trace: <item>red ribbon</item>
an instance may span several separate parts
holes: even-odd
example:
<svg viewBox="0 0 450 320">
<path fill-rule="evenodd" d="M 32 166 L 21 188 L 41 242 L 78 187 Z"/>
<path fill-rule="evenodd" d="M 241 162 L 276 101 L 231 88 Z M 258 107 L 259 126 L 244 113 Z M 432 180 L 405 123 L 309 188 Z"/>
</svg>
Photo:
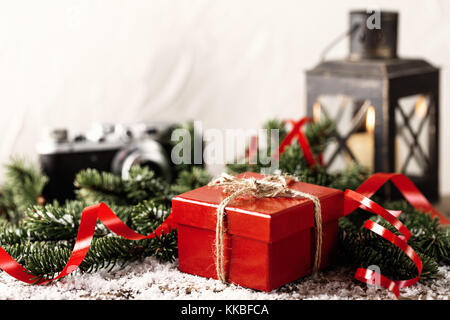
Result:
<svg viewBox="0 0 450 320">
<path fill-rule="evenodd" d="M 345 199 L 344 212 L 345 216 L 359 207 L 382 217 L 398 230 L 402 235 L 398 236 L 380 225 L 370 220 L 365 221 L 364 227 L 392 243 L 403 251 L 414 263 L 418 270 L 418 274 L 415 278 L 399 281 L 394 281 L 370 269 L 358 268 L 354 276 L 358 280 L 368 284 L 374 284 L 379 285 L 393 292 L 396 297 L 398 297 L 400 288 L 411 286 L 419 280 L 422 269 L 422 264 L 421 260 L 417 254 L 407 243 L 411 236 L 410 232 L 397 218 L 400 212 L 390 211 L 383 208 L 371 200 L 369 198 L 386 183 L 390 180 L 395 185 L 409 203 L 417 210 L 426 212 L 434 218 L 438 218 L 442 225 L 449 225 L 450 221 L 437 211 L 417 188 L 410 179 L 401 174 L 381 173 L 376 173 L 359 186 L 356 191 L 346 190 L 344 195 Z"/>
<path fill-rule="evenodd" d="M 272 156 L 272 158 L 276 158 L 283 153 L 288 146 L 292 144 L 293 140 L 296 138 L 303 152 L 305 158 L 309 167 L 313 167 L 316 163 L 316 161 L 313 154 L 308 140 L 302 129 L 306 124 L 313 121 L 313 119 L 308 117 L 304 117 L 297 121 L 293 120 L 286 120 L 292 124 L 292 128 L 282 141 L 278 149 Z M 257 150 L 258 138 L 254 135 L 251 139 L 250 146 L 248 149 L 248 158 L 251 159 L 256 156 Z M 321 165 L 323 165 L 323 156 L 321 153 L 318 157 L 319 163 Z"/>
<path fill-rule="evenodd" d="M 450 220 L 445 217 L 434 208 L 409 178 L 402 174 L 390 173 L 375 173 L 362 184 L 358 187 L 356 191 L 369 199 L 374 194 L 385 184 L 390 181 L 395 185 L 409 203 L 416 209 L 430 214 L 433 218 L 437 217 L 441 225 L 450 225 Z M 356 209 L 359 205 L 353 202 L 345 202 L 344 214 L 347 215 Z"/>
<path fill-rule="evenodd" d="M 353 207 L 356 205 L 365 210 L 381 216 L 397 229 L 403 236 L 398 236 L 380 225 L 370 220 L 366 220 L 364 227 L 389 241 L 402 250 L 414 263 L 418 270 L 418 275 L 413 279 L 398 281 L 394 281 L 370 269 L 358 268 L 354 276 L 355 279 L 371 285 L 379 285 L 393 292 L 397 298 L 399 295 L 399 289 L 405 287 L 413 285 L 419 280 L 422 269 L 422 264 L 421 260 L 415 251 L 407 243 L 411 236 L 410 232 L 396 217 L 396 215 L 383 208 L 368 198 L 357 192 L 350 190 L 346 190 L 344 196 L 346 200 L 346 204 L 351 203 Z"/>
<path fill-rule="evenodd" d="M 43 279 L 36 281 L 37 277 L 33 275 L 19 264 L 0 246 L 0 268 L 16 279 L 31 284 L 38 284 L 43 285 L 72 273 L 81 264 L 89 249 L 93 238 L 96 225 L 98 219 L 110 230 L 120 236 L 130 240 L 152 239 L 157 236 L 160 237 L 162 233 L 166 234 L 172 231 L 175 226 L 171 215 L 153 232 L 149 235 L 145 236 L 137 233 L 131 229 L 120 220 L 105 203 L 100 203 L 95 205 L 87 207 L 83 210 L 75 244 L 71 255 L 67 263 L 61 272 L 54 279 Z"/>
<path fill-rule="evenodd" d="M 310 145 L 306 136 L 302 130 L 302 127 L 306 124 L 313 121 L 311 117 L 304 117 L 297 121 L 293 120 L 289 120 L 293 126 L 293 127 L 289 133 L 285 137 L 281 143 L 279 147 L 278 152 L 274 154 L 275 157 L 282 154 L 285 150 L 293 141 L 296 138 L 302 150 L 307 163 L 309 167 L 313 167 L 316 163 L 316 161 L 312 152 Z"/>
</svg>

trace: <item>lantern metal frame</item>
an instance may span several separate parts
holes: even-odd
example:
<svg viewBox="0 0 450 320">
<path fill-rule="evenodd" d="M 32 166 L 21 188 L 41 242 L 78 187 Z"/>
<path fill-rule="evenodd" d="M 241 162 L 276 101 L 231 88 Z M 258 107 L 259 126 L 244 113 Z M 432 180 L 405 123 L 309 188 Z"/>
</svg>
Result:
<svg viewBox="0 0 450 320">
<path fill-rule="evenodd" d="M 439 79 L 440 69 L 421 59 L 408 59 L 392 58 L 390 59 L 372 59 L 354 60 L 348 59 L 329 61 L 324 61 L 314 68 L 306 72 L 306 96 L 307 114 L 312 117 L 314 113 L 313 107 L 318 98 L 323 95 L 345 95 L 356 101 L 363 101 L 368 100 L 375 109 L 374 150 L 374 156 L 373 163 L 375 172 L 395 172 L 396 166 L 395 140 L 398 133 L 396 113 L 400 113 L 404 125 L 412 138 L 409 144 L 409 151 L 406 164 L 401 168 L 404 174 L 411 157 L 422 157 L 426 166 L 423 170 L 423 176 L 409 176 L 432 202 L 439 199 Z M 427 112 L 418 129 L 414 130 L 410 124 L 412 113 L 407 114 L 402 108 L 399 102 L 402 98 L 419 94 L 427 95 L 430 99 Z M 426 119 L 428 122 L 428 136 L 427 157 L 424 147 L 420 145 L 418 137 L 422 133 Z M 346 144 L 347 136 L 343 136 L 338 133 L 337 140 L 340 151 L 344 151 L 355 160 Z"/>
</svg>

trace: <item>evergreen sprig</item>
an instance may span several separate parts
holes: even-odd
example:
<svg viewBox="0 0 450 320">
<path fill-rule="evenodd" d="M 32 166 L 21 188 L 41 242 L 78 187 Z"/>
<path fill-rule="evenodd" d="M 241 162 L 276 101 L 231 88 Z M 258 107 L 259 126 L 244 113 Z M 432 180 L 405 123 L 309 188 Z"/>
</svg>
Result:
<svg viewBox="0 0 450 320">
<path fill-rule="evenodd" d="M 80 171 L 76 176 L 74 184 L 77 187 L 76 194 L 78 198 L 83 200 L 87 203 L 91 204 L 104 201 L 103 202 L 110 204 L 127 205 L 124 181 L 120 177 L 109 172 L 100 172 L 95 169 L 88 168 L 88 169 Z"/>
<path fill-rule="evenodd" d="M 171 192 L 175 194 L 179 194 L 198 188 L 207 184 L 211 181 L 212 177 L 207 171 L 202 168 L 197 167 L 193 167 L 189 170 L 186 170 L 181 172 L 176 181 L 174 185 L 171 186 Z"/>
<path fill-rule="evenodd" d="M 23 218 L 26 208 L 37 203 L 43 203 L 46 201 L 42 196 L 43 189 L 48 180 L 48 179 L 45 175 L 41 173 L 40 168 L 20 157 L 13 157 L 5 167 L 6 169 L 6 182 L 0 189 L 0 216 L 14 223 L 16 223 Z"/>
<path fill-rule="evenodd" d="M 154 172 L 147 167 L 133 166 L 130 170 L 128 179 L 124 179 L 110 172 L 100 172 L 95 169 L 86 169 L 78 173 L 75 179 L 75 186 L 80 188 L 76 190 L 77 197 L 89 204 L 104 202 L 109 205 L 132 205 L 137 204 L 146 199 L 157 199 L 162 202 L 171 202 L 168 198 L 169 192 L 169 185 L 160 178 L 155 176 Z"/>
<path fill-rule="evenodd" d="M 157 199 L 162 202 L 168 202 L 167 196 L 169 192 L 169 185 L 160 178 L 155 176 L 155 173 L 147 167 L 132 166 L 129 173 L 129 178 L 123 181 L 127 200 L 130 204 L 137 204 L 147 199 Z"/>
</svg>

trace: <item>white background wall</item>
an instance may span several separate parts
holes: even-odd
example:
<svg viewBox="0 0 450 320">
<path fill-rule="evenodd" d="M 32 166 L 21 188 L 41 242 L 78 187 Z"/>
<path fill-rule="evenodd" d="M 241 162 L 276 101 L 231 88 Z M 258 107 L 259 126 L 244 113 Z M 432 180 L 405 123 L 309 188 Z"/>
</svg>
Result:
<svg viewBox="0 0 450 320">
<path fill-rule="evenodd" d="M 259 128 L 264 121 L 274 116 L 299 118 L 305 114 L 304 97 L 304 71 L 316 65 L 323 47 L 348 28 L 348 11 L 373 5 L 400 11 L 399 55 L 423 57 L 442 68 L 441 157 L 442 193 L 450 193 L 450 125 L 444 125 L 450 118 L 450 72 L 450 1 L 440 0 L 365 1 L 233 0 L 129 0 L 60 0 L 20 1 L 1 0 L 0 8 L 0 162 L 5 163 L 11 154 L 21 154 L 36 158 L 35 145 L 44 127 L 67 127 L 73 131 L 85 131 L 93 121 L 131 121 L 161 119 L 202 119 L 205 127 L 228 128 Z M 343 41 L 329 57 L 344 57 L 347 52 L 347 42 Z"/>
</svg>

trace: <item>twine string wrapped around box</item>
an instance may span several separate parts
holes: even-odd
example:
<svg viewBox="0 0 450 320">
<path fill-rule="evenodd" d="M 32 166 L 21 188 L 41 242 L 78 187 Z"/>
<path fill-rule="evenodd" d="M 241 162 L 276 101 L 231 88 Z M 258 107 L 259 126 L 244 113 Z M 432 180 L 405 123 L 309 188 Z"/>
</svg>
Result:
<svg viewBox="0 0 450 320">
<path fill-rule="evenodd" d="M 225 240 L 224 219 L 226 206 L 238 197 L 250 196 L 258 198 L 286 197 L 295 198 L 306 198 L 312 200 L 314 205 L 314 215 L 316 232 L 315 253 L 312 270 L 314 275 L 319 270 L 321 259 L 322 235 L 322 218 L 320 200 L 314 195 L 295 190 L 289 188 L 286 180 L 290 179 L 297 181 L 296 177 L 279 175 L 267 175 L 260 179 L 250 178 L 240 178 L 223 173 L 222 176 L 210 182 L 208 186 L 216 186 L 223 187 L 223 191 L 229 195 L 220 203 L 217 209 L 216 240 L 215 238 L 216 264 L 216 270 L 218 279 L 225 283 L 226 281 L 225 271 L 224 244 Z"/>
</svg>

